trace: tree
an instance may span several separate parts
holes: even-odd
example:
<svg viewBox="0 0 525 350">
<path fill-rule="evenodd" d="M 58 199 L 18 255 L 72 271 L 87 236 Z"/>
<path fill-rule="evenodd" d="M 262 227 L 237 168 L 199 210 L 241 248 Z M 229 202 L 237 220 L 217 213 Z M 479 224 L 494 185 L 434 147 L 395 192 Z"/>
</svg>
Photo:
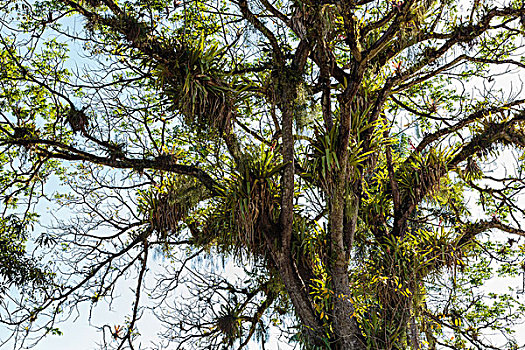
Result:
<svg viewBox="0 0 525 350">
<path fill-rule="evenodd" d="M 264 344 L 271 322 L 304 348 L 356 349 L 491 348 L 488 330 L 501 330 L 505 342 L 492 348 L 518 348 L 510 333 L 525 309 L 511 293 L 484 292 L 483 283 L 495 273 L 514 276 L 522 270 L 523 246 L 519 244 L 525 207 L 519 205 L 525 183 L 523 161 L 525 120 L 523 92 L 497 82 L 519 77 L 525 65 L 522 53 L 525 13 L 522 1 L 381 0 L 317 1 L 281 1 L 49 0 L 35 1 L 2 1 L 0 123 L 2 220 L 14 219 L 25 228 L 32 222 L 48 227 L 29 241 L 43 261 L 31 267 L 34 277 L 9 285 L 0 321 L 12 330 L 20 348 L 49 333 L 60 334 L 56 324 L 79 305 L 111 301 L 119 282 L 126 277 L 135 280 L 133 307 L 122 325 L 103 324 L 104 347 L 133 348 L 140 331 L 137 324 L 146 306 L 159 302 L 155 314 L 166 324 L 165 339 L 170 343 L 196 348 L 245 347 L 256 334 Z M 145 288 L 153 251 L 161 254 L 172 265 L 149 291 Z M 210 261 L 235 261 L 245 272 L 235 283 L 219 269 L 209 273 Z M 516 159 L 505 173 L 489 171 L 495 159 Z M 51 226 L 42 206 L 46 203 L 59 213 Z M 6 259 L 25 259 L 23 250 L 6 249 Z M 487 232 L 505 234 L 502 242 L 484 239 Z M 6 273 L 2 252 L 2 279 L 12 281 L 17 275 Z M 167 303 L 174 293 L 180 296 L 176 304 Z M 45 276 L 46 282 L 26 285 Z"/>
</svg>

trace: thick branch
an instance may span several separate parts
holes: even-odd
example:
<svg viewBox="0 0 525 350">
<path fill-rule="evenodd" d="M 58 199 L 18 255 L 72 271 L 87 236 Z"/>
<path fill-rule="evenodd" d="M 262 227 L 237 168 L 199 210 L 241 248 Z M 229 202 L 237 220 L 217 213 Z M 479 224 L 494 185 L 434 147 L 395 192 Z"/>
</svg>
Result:
<svg viewBox="0 0 525 350">
<path fill-rule="evenodd" d="M 281 50 L 279 43 L 273 33 L 261 22 L 257 18 L 250 10 L 248 6 L 248 2 L 245 0 L 239 0 L 238 4 L 241 12 L 247 21 L 251 24 L 268 39 L 272 48 L 276 61 L 280 64 L 284 64 L 284 56 Z"/>
<path fill-rule="evenodd" d="M 486 232 L 491 229 L 498 229 L 504 232 L 520 236 L 525 238 L 525 231 L 521 229 L 513 227 L 507 224 L 502 223 L 502 222 L 495 218 L 489 220 L 481 220 L 477 222 L 467 224 L 465 229 L 463 233 L 459 238 L 457 245 L 461 247 L 469 243 L 478 235 L 482 233 Z"/>
<path fill-rule="evenodd" d="M 446 128 L 441 129 L 435 132 L 424 137 L 422 141 L 416 146 L 415 152 L 419 153 L 427 146 L 443 137 L 451 134 L 462 129 L 470 124 L 490 115 L 505 111 L 512 107 L 517 107 L 525 103 L 525 99 L 519 99 L 521 100 L 516 100 L 501 106 L 488 108 L 475 112 L 468 116 L 463 119 L 454 125 Z"/>
<path fill-rule="evenodd" d="M 121 169 L 134 169 L 140 171 L 148 169 L 160 170 L 185 175 L 191 176 L 197 179 L 214 195 L 219 195 L 221 187 L 214 179 L 203 170 L 194 166 L 185 165 L 177 163 L 177 159 L 173 159 L 168 156 L 151 159 L 135 159 L 123 157 L 116 159 L 95 155 L 55 141 L 39 139 L 20 139 L 16 140 L 0 140 L 0 143 L 14 144 L 27 147 L 32 147 L 37 152 L 48 158 L 59 159 L 71 161 L 87 161 L 91 163 Z M 56 150 L 49 150 L 46 146 L 52 146 Z"/>
<path fill-rule="evenodd" d="M 473 137 L 471 141 L 459 149 L 449 162 L 443 165 L 438 169 L 431 169 L 424 173 L 418 171 L 419 180 L 420 178 L 419 186 L 412 188 L 412 195 L 405 192 L 401 200 L 403 205 L 399 213 L 394 219 L 394 226 L 392 232 L 393 236 L 400 236 L 405 233 L 408 223 L 408 219 L 420 202 L 447 172 L 456 168 L 459 164 L 478 152 L 482 152 L 492 147 L 496 144 L 515 145 L 525 148 L 525 134 L 514 126 L 521 123 L 525 120 L 525 112 L 509 121 L 497 124 L 491 124 L 486 127 L 485 131 Z M 412 156 L 404 162 L 408 167 L 412 160 Z"/>
</svg>

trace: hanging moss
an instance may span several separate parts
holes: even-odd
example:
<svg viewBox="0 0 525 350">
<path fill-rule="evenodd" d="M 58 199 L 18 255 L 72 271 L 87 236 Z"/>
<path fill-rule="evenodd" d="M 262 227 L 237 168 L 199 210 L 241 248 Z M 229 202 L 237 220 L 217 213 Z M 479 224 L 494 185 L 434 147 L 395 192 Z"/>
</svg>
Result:
<svg viewBox="0 0 525 350">
<path fill-rule="evenodd" d="M 139 211 L 145 215 L 153 230 L 158 234 L 160 239 L 166 240 L 169 235 L 178 232 L 182 221 L 187 217 L 189 213 L 198 203 L 206 198 L 207 194 L 206 190 L 198 181 L 193 178 L 184 176 L 169 176 L 163 180 L 163 182 L 144 191 L 139 191 Z"/>
<path fill-rule="evenodd" d="M 266 254 L 266 243 L 262 235 L 265 228 L 271 222 L 264 222 L 263 219 L 278 220 L 280 190 L 279 185 L 274 176 L 280 172 L 283 167 L 272 150 L 261 147 L 253 156 L 245 161 L 249 163 L 244 173 L 238 173 L 233 177 L 227 180 L 227 185 L 220 199 L 221 204 L 217 206 L 217 210 L 210 214 L 205 223 L 203 231 L 209 235 L 208 242 L 214 241 L 228 250 L 239 250 L 246 249 L 255 255 Z"/>
<path fill-rule="evenodd" d="M 89 126 L 89 118 L 85 112 L 86 108 L 82 108 L 81 110 L 76 109 L 75 106 L 71 105 L 67 115 L 67 119 L 66 120 L 71 127 L 74 133 L 80 132 L 84 134 Z"/>
</svg>

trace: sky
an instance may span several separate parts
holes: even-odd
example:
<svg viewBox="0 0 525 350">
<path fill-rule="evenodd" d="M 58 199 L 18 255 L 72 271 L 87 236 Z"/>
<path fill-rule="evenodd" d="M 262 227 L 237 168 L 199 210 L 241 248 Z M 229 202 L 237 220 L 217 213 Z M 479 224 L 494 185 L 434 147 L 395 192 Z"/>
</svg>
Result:
<svg viewBox="0 0 525 350">
<path fill-rule="evenodd" d="M 89 316 L 89 305 L 85 304 L 78 309 L 69 320 L 60 326 L 63 336 L 53 335 L 47 337 L 34 348 L 40 350 L 92 350 L 101 339 L 101 333 L 91 325 L 110 324 L 122 324 L 122 314 L 128 314 L 131 306 L 132 296 L 129 289 L 135 284 L 133 280 L 121 285 L 118 292 L 120 296 L 113 301 L 111 308 L 103 302 L 93 310 L 91 320 Z M 161 328 L 160 323 L 151 315 L 146 312 L 140 323 L 141 339 L 144 345 L 158 340 L 157 334 Z M 516 289 L 521 288 L 522 280 L 521 276 L 517 278 L 494 279 L 489 282 L 487 289 L 504 291 L 510 286 Z M 520 77 L 515 76 L 512 81 L 503 78 L 495 82 L 495 85 L 507 90 L 511 88 L 515 89 Z M 278 342 L 275 332 L 266 348 L 270 349 L 280 349 L 287 350 L 293 347 L 283 342 Z M 241 270 L 232 264 L 226 264 L 225 273 L 231 275 L 238 275 Z M 501 157 L 501 165 L 494 166 L 494 172 L 503 171 L 503 166 L 509 162 L 510 158 Z M 157 260 L 149 267 L 153 270 L 160 269 L 161 261 Z M 72 50 L 72 59 L 78 62 L 83 59 Z M 521 343 L 525 345 L 525 331 L 518 336 Z M 5 329 L 0 328 L 0 339 L 4 339 L 6 335 Z M 47 207 L 41 211 L 54 211 L 54 208 Z M 253 344 L 250 349 L 258 349 L 257 345 Z M 79 25 L 72 19 L 74 27 Z M 494 234 L 494 238 L 499 236 Z"/>
</svg>

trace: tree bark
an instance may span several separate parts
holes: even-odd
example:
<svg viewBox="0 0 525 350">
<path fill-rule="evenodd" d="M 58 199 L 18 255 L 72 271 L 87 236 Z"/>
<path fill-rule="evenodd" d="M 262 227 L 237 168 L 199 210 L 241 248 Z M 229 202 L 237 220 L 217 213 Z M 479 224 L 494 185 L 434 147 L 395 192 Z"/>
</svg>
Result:
<svg viewBox="0 0 525 350">
<path fill-rule="evenodd" d="M 329 211 L 331 255 L 329 259 L 329 267 L 332 278 L 332 282 L 334 294 L 333 307 L 333 321 L 336 340 L 335 349 L 356 350 L 365 348 L 360 339 L 360 331 L 356 321 L 354 313 L 355 311 L 350 299 L 351 295 L 348 270 L 348 261 L 346 251 L 349 247 L 345 247 L 343 227 L 344 223 L 345 204 L 345 169 L 342 169 L 337 176 L 337 180 L 330 194 L 330 211 Z"/>
</svg>

